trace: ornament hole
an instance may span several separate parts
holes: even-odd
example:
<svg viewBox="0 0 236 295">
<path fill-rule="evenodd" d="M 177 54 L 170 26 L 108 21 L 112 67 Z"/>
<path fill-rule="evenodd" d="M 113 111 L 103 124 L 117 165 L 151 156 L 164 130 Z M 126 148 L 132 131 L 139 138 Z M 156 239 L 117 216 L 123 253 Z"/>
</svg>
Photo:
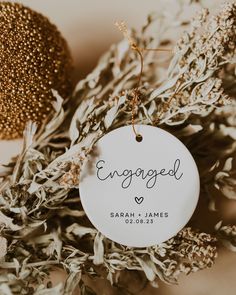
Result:
<svg viewBox="0 0 236 295">
<path fill-rule="evenodd" d="M 137 134 L 136 137 L 136 141 L 138 142 L 142 142 L 143 138 L 141 134 Z"/>
</svg>

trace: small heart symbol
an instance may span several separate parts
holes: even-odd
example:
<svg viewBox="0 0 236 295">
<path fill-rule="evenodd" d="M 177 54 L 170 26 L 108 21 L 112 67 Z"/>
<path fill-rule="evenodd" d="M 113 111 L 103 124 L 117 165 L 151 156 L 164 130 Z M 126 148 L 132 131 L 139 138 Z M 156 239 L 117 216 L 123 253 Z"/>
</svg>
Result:
<svg viewBox="0 0 236 295">
<path fill-rule="evenodd" d="M 139 197 L 135 197 L 135 201 L 137 204 L 141 204 L 143 202 L 144 198 L 142 197 L 137 198 Z"/>
</svg>

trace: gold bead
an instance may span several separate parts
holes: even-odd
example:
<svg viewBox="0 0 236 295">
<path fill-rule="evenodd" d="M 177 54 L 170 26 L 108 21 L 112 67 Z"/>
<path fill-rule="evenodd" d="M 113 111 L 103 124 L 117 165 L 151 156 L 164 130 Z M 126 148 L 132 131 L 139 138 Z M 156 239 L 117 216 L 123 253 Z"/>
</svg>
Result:
<svg viewBox="0 0 236 295">
<path fill-rule="evenodd" d="M 67 44 L 55 26 L 44 16 L 20 4 L 12 2 L 0 2 L 0 98 L 0 139 L 11 139 L 21 137 L 27 121 L 31 120 L 41 125 L 53 108 L 51 103 L 54 99 L 51 89 L 57 90 L 61 96 L 65 98 L 70 95 L 73 89 L 72 74 L 72 59 Z"/>
</svg>

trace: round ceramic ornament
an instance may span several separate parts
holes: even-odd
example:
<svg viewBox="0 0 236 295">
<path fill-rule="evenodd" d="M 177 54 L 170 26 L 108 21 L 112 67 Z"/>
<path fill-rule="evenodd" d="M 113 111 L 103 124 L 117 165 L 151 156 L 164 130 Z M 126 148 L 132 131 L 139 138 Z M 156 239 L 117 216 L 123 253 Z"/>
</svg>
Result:
<svg viewBox="0 0 236 295">
<path fill-rule="evenodd" d="M 198 170 L 193 157 L 183 143 L 169 133 L 159 128 L 146 125 L 135 125 L 135 130 L 142 136 L 138 141 L 135 137 L 131 126 L 125 126 L 111 131 L 97 141 L 92 152 L 82 170 L 80 178 L 80 194 L 83 207 L 89 219 L 100 232 L 110 239 L 123 245 L 135 247 L 146 247 L 162 243 L 177 234 L 187 223 L 195 210 L 198 201 L 200 184 Z"/>
</svg>

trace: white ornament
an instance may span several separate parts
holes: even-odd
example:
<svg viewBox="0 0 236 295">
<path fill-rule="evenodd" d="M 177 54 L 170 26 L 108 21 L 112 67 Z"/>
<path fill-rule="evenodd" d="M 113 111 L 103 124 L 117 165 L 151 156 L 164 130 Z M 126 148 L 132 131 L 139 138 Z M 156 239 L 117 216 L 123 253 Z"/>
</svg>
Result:
<svg viewBox="0 0 236 295">
<path fill-rule="evenodd" d="M 183 143 L 169 133 L 159 128 L 146 125 L 135 125 L 135 130 L 142 135 L 142 142 L 136 141 L 131 125 L 122 127 L 110 132 L 98 140 L 87 162 L 82 170 L 80 178 L 80 196 L 83 207 L 89 219 L 98 230 L 107 237 L 114 241 L 127 246 L 144 247 L 162 243 L 175 235 L 184 227 L 191 217 L 198 203 L 200 184 L 198 170 L 193 157 Z"/>
</svg>

